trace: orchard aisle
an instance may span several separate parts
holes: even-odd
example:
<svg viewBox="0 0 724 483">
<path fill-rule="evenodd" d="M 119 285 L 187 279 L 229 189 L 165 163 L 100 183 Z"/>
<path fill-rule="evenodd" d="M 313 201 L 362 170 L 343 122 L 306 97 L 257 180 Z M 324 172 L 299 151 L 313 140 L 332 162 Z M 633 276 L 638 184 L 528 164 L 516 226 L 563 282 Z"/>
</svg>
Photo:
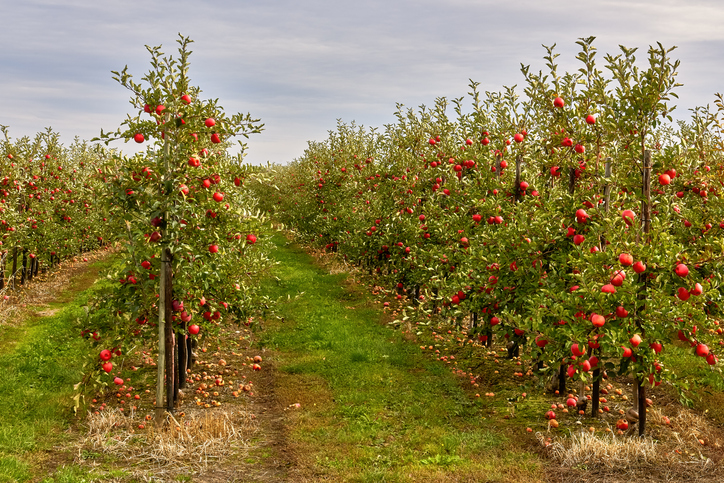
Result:
<svg viewBox="0 0 724 483">
<path fill-rule="evenodd" d="M 459 378 L 445 365 L 421 354 L 420 348 L 400 331 L 386 327 L 387 315 L 374 303 L 369 289 L 346 273 L 334 273 L 281 235 L 276 235 L 274 256 L 279 262 L 276 272 L 277 279 L 268 285 L 268 294 L 283 300 L 278 308 L 279 320 L 266 322 L 260 341 L 274 366 L 278 403 L 286 413 L 286 451 L 293 461 L 288 478 L 293 481 L 542 481 L 539 473 L 542 469 L 536 457 L 495 430 L 474 397 L 464 392 Z"/>
</svg>

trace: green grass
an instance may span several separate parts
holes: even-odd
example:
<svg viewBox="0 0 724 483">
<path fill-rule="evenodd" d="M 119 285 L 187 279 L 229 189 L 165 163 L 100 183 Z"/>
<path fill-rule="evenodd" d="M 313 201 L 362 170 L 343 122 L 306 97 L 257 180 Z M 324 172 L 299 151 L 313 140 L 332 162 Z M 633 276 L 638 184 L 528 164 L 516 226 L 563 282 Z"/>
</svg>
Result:
<svg viewBox="0 0 724 483">
<path fill-rule="evenodd" d="M 81 379 L 81 367 L 88 348 L 88 342 L 80 337 L 77 320 L 84 315 L 84 306 L 93 289 L 77 294 L 79 289 L 89 285 L 97 276 L 98 270 L 110 262 L 96 262 L 83 277 L 78 277 L 49 309 L 59 309 L 56 314 L 48 317 L 32 316 L 14 326 L 4 326 L 0 328 L 0 339 L 4 341 L 0 351 L 0 366 L 2 373 L 0 380 L 0 482 L 20 482 L 30 480 L 38 467 L 44 464 L 42 458 L 43 452 L 65 440 L 64 432 L 72 423 L 72 404 L 73 386 Z M 75 470 L 61 469 L 56 478 L 46 481 L 86 481 L 75 477 Z"/>
<path fill-rule="evenodd" d="M 262 343 L 280 352 L 281 387 L 294 388 L 280 393 L 290 404 L 301 402 L 303 410 L 293 432 L 293 444 L 303 449 L 311 472 L 320 472 L 340 481 L 417 481 L 440 478 L 440 473 L 450 472 L 479 481 L 509 481 L 510 475 L 516 475 L 517 481 L 537 481 L 537 458 L 523 450 L 514 450 L 514 442 L 485 423 L 483 406 L 462 389 L 459 378 L 447 367 L 420 354 L 420 348 L 383 323 L 381 310 L 360 287 L 347 282 L 347 274 L 330 275 L 301 250 L 288 244 L 285 238 L 277 235 L 275 256 L 280 263 L 277 273 L 278 280 L 267 288 L 270 294 L 285 299 L 277 310 L 285 319 L 262 335 Z"/>
</svg>

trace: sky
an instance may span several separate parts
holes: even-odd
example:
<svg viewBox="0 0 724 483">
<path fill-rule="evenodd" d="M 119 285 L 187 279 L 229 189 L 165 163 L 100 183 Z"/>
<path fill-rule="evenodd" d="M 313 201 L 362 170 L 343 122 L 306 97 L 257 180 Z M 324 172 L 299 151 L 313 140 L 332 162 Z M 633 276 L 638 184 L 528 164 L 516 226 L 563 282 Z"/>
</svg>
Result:
<svg viewBox="0 0 724 483">
<path fill-rule="evenodd" d="M 595 36 L 600 68 L 606 53 L 618 54 L 620 45 L 639 48 L 638 58 L 644 61 L 649 45 L 679 46 L 671 55 L 681 61 L 676 115 L 688 119 L 688 108 L 714 103 L 714 94 L 724 90 L 724 3 L 719 0 L 519 0 L 512 2 L 480 0 L 420 0 L 348 1 L 296 0 L 136 1 L 109 2 L 94 0 L 0 0 L 0 124 L 8 126 L 11 137 L 32 136 L 50 126 L 61 135 L 62 142 L 68 146 L 75 136 L 89 140 L 103 131 L 115 130 L 131 111 L 130 93 L 111 78 L 111 71 L 127 67 L 137 80 L 150 70 L 150 57 L 144 45 L 161 46 L 166 54 L 176 53 L 178 33 L 193 39 L 190 75 L 193 84 L 202 88 L 204 98 L 218 98 L 226 113 L 247 112 L 265 124 L 264 132 L 251 136 L 246 161 L 253 164 L 287 163 L 302 155 L 309 141 L 323 141 L 339 120 L 375 128 L 393 122 L 397 103 L 410 108 L 434 104 L 436 97 L 459 98 L 467 95 L 469 79 L 479 82 L 481 91 L 500 91 L 505 86 L 524 85 L 520 64 L 530 65 L 532 71 L 545 70 L 542 45 L 557 45 L 559 73 L 576 70 L 577 38 Z M 118 141 L 111 145 L 131 154 L 138 147 Z"/>
</svg>

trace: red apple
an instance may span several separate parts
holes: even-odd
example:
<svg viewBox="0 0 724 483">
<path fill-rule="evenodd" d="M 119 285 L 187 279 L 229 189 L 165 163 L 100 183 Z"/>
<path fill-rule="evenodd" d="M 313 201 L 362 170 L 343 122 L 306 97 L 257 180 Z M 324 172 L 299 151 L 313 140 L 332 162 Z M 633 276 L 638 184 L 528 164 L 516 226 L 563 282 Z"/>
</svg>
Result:
<svg viewBox="0 0 724 483">
<path fill-rule="evenodd" d="M 560 97 L 556 97 L 553 102 L 555 107 L 560 108 L 561 108 L 565 105 L 565 101 L 561 98 Z"/>
<path fill-rule="evenodd" d="M 602 315 L 595 313 L 591 315 L 591 320 L 592 324 L 596 327 L 602 327 L 605 323 L 605 317 Z"/>
<path fill-rule="evenodd" d="M 631 226 L 633 223 L 636 215 L 635 214 L 632 210 L 623 210 L 621 214 L 622 214 L 622 218 L 623 218 L 627 225 Z"/>
<path fill-rule="evenodd" d="M 670 184 L 671 183 L 671 179 L 669 175 L 667 174 L 661 174 L 659 177 L 659 182 L 662 186 L 666 186 Z"/>
<path fill-rule="evenodd" d="M 635 334 L 630 338 L 630 342 L 634 347 L 638 347 L 640 344 L 642 340 L 639 334 Z"/>
<path fill-rule="evenodd" d="M 596 118 L 592 115 L 588 115 L 586 118 L 586 123 L 590 125 L 591 125 L 595 124 L 596 120 Z"/>
<path fill-rule="evenodd" d="M 633 256 L 627 253 L 621 253 L 619 256 L 619 262 L 624 266 L 631 266 L 633 263 Z"/>
<path fill-rule="evenodd" d="M 678 264 L 675 268 L 675 273 L 680 277 L 685 277 L 688 275 L 689 271 L 688 267 L 684 264 Z"/>
<path fill-rule="evenodd" d="M 634 263 L 632 267 L 634 271 L 638 274 L 642 273 L 646 271 L 646 266 L 643 262 L 639 261 L 638 261 Z"/>
<path fill-rule="evenodd" d="M 217 253 L 219 249 L 217 245 L 213 244 L 209 246 L 209 249 L 208 249 L 210 253 Z"/>
<path fill-rule="evenodd" d="M 215 119 L 211 118 L 207 118 L 204 123 L 206 127 L 212 127 L 216 125 Z"/>
<path fill-rule="evenodd" d="M 106 349 L 101 351 L 99 356 L 101 360 L 105 361 L 109 361 L 112 357 L 112 354 L 110 350 L 109 350 Z"/>
<path fill-rule="evenodd" d="M 144 142 L 145 139 L 143 134 L 141 133 L 136 133 L 134 136 L 134 141 L 139 144 Z"/>
<path fill-rule="evenodd" d="M 702 357 L 706 357 L 710 353 L 707 345 L 701 343 L 697 345 L 696 350 L 696 355 Z"/>
<path fill-rule="evenodd" d="M 188 327 L 188 332 L 192 335 L 196 335 L 200 332 L 200 328 L 199 326 L 195 324 Z"/>
<path fill-rule="evenodd" d="M 213 198 L 216 202 L 220 202 L 224 200 L 224 196 L 223 194 L 219 192 L 215 192 L 213 196 Z"/>
<path fill-rule="evenodd" d="M 620 306 L 616 308 L 616 316 L 619 318 L 626 318 L 628 315 L 628 311 L 622 306 Z"/>
<path fill-rule="evenodd" d="M 109 373 L 112 371 L 113 367 L 113 366 L 112 362 L 106 362 L 102 365 L 102 369 L 107 373 Z"/>
</svg>

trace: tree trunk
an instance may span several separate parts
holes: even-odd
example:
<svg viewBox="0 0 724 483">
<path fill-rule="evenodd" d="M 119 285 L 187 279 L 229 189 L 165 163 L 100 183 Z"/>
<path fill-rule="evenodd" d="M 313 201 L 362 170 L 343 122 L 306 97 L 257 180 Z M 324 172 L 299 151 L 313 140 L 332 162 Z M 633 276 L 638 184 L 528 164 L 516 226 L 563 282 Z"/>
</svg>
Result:
<svg viewBox="0 0 724 483">
<path fill-rule="evenodd" d="M 172 413 L 174 406 L 174 398 L 175 378 L 174 373 L 175 369 L 174 364 L 174 357 L 175 349 L 173 341 L 172 303 L 173 297 L 172 282 L 171 254 L 169 249 L 165 249 L 164 251 L 167 262 L 162 266 L 166 272 L 166 285 L 164 289 L 165 298 L 166 302 L 165 307 L 165 342 L 166 372 L 166 409 Z"/>
</svg>

